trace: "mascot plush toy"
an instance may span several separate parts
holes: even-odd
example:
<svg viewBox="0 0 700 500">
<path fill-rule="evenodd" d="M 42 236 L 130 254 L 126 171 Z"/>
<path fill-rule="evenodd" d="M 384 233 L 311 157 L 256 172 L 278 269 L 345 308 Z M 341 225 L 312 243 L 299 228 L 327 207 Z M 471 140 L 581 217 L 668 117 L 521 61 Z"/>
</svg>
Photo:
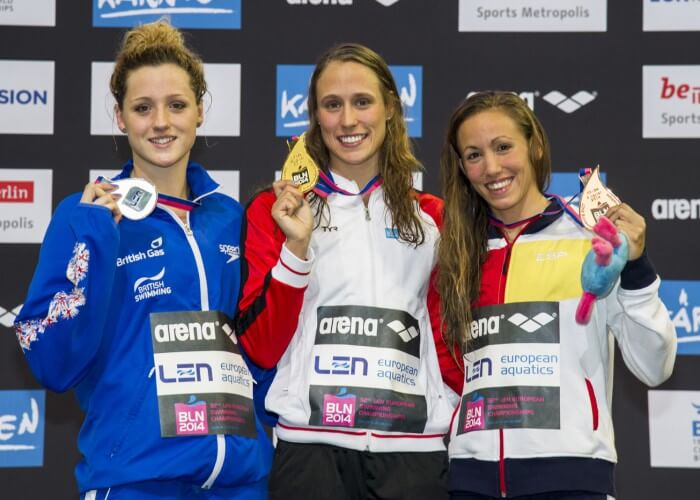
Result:
<svg viewBox="0 0 700 500">
<path fill-rule="evenodd" d="M 607 296 L 613 288 L 621 272 L 628 260 L 629 249 L 627 239 L 623 233 L 619 232 L 610 220 L 603 215 L 594 226 L 593 230 L 596 235 L 592 240 L 592 247 L 585 259 L 583 264 L 581 278 L 583 293 L 576 311 L 576 321 L 580 324 L 587 324 L 590 320 L 596 299 Z"/>
</svg>

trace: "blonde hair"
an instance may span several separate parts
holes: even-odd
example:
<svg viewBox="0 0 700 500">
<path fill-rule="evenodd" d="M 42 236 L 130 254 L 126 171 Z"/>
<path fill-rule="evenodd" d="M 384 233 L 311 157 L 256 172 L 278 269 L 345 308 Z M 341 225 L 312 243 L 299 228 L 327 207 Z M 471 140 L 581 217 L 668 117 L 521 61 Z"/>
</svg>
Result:
<svg viewBox="0 0 700 500">
<path fill-rule="evenodd" d="M 129 73 L 143 66 L 158 66 L 164 64 L 174 64 L 184 70 L 190 76 L 190 85 L 199 104 L 207 89 L 202 60 L 191 50 L 186 46 L 182 32 L 171 26 L 167 20 L 162 19 L 153 23 L 145 24 L 129 30 L 124 36 L 121 47 L 116 58 L 116 63 L 110 81 L 110 90 L 121 110 L 127 89 L 127 80 Z"/>
</svg>

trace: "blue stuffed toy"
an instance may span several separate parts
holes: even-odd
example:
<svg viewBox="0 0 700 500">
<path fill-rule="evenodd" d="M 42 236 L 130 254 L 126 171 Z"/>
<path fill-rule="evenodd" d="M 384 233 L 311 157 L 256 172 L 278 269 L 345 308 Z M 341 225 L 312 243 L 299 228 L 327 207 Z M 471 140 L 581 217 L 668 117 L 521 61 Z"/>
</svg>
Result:
<svg viewBox="0 0 700 500">
<path fill-rule="evenodd" d="M 581 281 L 584 292 L 579 302 L 576 312 L 576 322 L 583 325 L 590 321 L 596 298 L 606 297 L 612 290 L 628 260 L 629 250 L 627 237 L 617 229 L 610 220 L 602 216 L 593 228 L 595 235 L 592 240 L 592 247 L 585 259 L 582 268 Z"/>
</svg>

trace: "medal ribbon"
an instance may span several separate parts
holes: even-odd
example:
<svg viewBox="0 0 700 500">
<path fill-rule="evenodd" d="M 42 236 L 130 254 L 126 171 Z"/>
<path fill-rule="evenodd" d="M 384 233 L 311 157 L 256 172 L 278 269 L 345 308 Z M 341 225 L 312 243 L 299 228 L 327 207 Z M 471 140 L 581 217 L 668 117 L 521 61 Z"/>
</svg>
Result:
<svg viewBox="0 0 700 500">
<path fill-rule="evenodd" d="M 350 192 L 338 186 L 333 179 L 330 170 L 327 174 L 321 170 L 319 173 L 319 179 L 313 190 L 316 194 L 326 199 L 330 194 L 335 193 L 341 194 L 347 196 L 361 196 L 369 194 L 380 186 L 383 182 L 381 176 L 377 175 L 373 178 L 357 193 Z"/>
<path fill-rule="evenodd" d="M 183 210 L 189 213 L 192 209 L 201 205 L 201 203 L 180 198 L 159 193 L 158 196 L 158 204 L 167 206 Z"/>
</svg>

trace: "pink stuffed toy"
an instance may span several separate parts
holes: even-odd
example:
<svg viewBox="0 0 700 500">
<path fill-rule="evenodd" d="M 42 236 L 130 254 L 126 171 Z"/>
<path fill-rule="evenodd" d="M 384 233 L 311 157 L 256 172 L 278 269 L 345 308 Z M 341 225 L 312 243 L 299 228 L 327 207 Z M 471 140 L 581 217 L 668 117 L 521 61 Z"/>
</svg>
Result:
<svg viewBox="0 0 700 500">
<path fill-rule="evenodd" d="M 610 220 L 602 216 L 593 228 L 595 235 L 592 240 L 592 247 L 585 259 L 582 268 L 581 281 L 584 292 L 579 302 L 576 312 L 576 321 L 580 324 L 587 324 L 590 320 L 596 299 L 607 296 L 612 290 L 628 260 L 629 251 L 627 239 L 623 233 L 619 232 Z"/>
</svg>

